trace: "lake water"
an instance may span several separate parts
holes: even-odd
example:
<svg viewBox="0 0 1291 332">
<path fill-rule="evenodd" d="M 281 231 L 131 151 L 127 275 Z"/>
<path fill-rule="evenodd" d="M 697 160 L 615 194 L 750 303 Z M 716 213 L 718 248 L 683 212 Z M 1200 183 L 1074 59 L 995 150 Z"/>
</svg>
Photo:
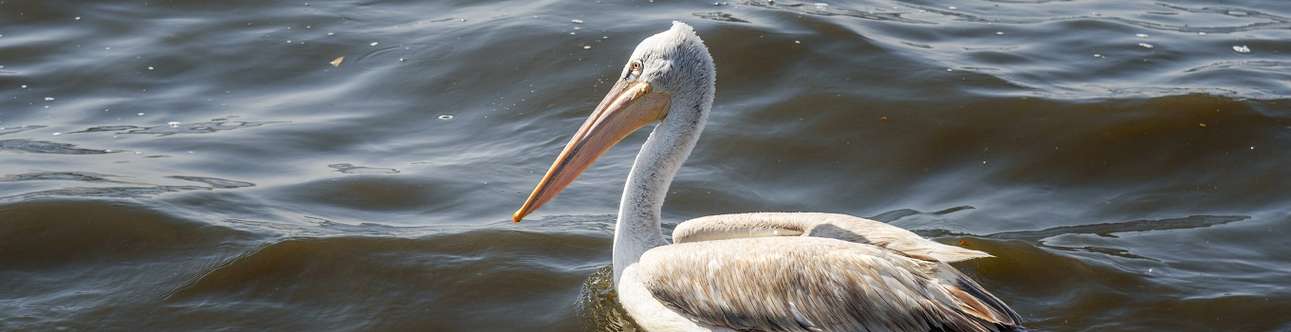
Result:
<svg viewBox="0 0 1291 332">
<path fill-rule="evenodd" d="M 665 208 L 666 226 L 701 215 L 757 211 L 827 211 L 866 216 L 998 256 L 956 265 L 1014 307 L 1032 328 L 1049 331 L 1100 330 L 1291 330 L 1291 28 L 1291 1 L 1214 1 L 761 1 L 108 1 L 0 0 L 0 330 L 293 330 L 564 331 L 605 328 L 583 324 L 583 282 L 609 263 L 612 225 L 624 177 L 644 133 L 630 137 L 537 214 L 516 225 L 508 220 L 566 141 L 607 90 L 637 42 L 679 20 L 692 24 L 710 47 L 718 68 L 718 93 L 707 129 L 674 185 Z"/>
</svg>

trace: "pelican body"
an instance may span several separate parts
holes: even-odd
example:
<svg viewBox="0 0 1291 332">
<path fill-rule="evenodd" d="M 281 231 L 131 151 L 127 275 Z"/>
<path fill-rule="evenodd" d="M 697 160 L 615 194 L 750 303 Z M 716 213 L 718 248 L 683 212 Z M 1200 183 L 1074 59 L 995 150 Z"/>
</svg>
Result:
<svg viewBox="0 0 1291 332">
<path fill-rule="evenodd" d="M 675 21 L 669 30 L 648 37 L 637 46 L 614 86 L 573 136 L 513 218 L 517 222 L 552 199 L 607 150 L 641 127 L 655 125 L 635 160 L 624 187 L 613 240 L 613 280 L 620 304 L 636 324 L 649 331 L 997 331 L 1020 329 L 1021 318 L 1003 302 L 947 263 L 991 256 L 985 252 L 944 245 L 884 223 L 848 215 L 819 213 L 757 213 L 708 216 L 682 222 L 674 230 L 671 244 L 662 236 L 660 215 L 664 199 L 673 178 L 697 142 L 711 108 L 715 92 L 715 66 L 706 46 L 690 26 Z"/>
</svg>

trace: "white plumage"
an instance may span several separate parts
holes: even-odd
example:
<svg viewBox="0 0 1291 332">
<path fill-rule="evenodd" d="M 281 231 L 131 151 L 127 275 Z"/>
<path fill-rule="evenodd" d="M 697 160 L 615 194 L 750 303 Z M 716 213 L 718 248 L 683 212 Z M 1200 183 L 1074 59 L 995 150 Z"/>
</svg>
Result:
<svg viewBox="0 0 1291 332">
<path fill-rule="evenodd" d="M 635 160 L 624 189 L 613 242 L 614 283 L 624 309 L 639 326 L 651 331 L 990 331 L 1020 329 L 1020 318 L 1004 303 L 946 263 L 991 256 L 987 253 L 932 242 L 908 231 L 875 221 L 839 214 L 811 213 L 757 213 L 709 216 L 682 222 L 673 233 L 674 245 L 665 241 L 660 228 L 661 209 L 671 181 L 696 143 L 705 123 L 715 94 L 715 67 L 706 46 L 690 26 L 676 21 L 670 29 L 645 39 L 636 47 L 615 86 L 580 129 L 514 217 L 516 222 L 551 199 L 601 154 L 631 132 L 646 125 L 657 123 Z"/>
</svg>

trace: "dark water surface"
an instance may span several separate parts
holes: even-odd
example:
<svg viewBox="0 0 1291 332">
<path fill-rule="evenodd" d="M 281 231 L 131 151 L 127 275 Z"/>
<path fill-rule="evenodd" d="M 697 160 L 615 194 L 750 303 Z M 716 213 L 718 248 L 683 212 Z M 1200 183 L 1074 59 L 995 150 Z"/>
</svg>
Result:
<svg viewBox="0 0 1291 332">
<path fill-rule="evenodd" d="M 708 214 L 756 211 L 827 211 L 867 216 L 999 256 L 958 265 L 1010 304 L 1038 330 L 1291 330 L 1291 56 L 1291 1 L 979 1 L 684 2 L 680 1 L 96 1 L 0 0 L 0 330 L 326 330 L 543 331 L 580 330 L 580 289 L 589 276 L 609 263 L 612 222 L 623 180 L 643 133 L 627 140 L 530 220 L 516 225 L 508 220 L 563 144 L 603 94 L 638 41 L 680 19 L 695 26 L 712 50 L 718 67 L 718 95 L 708 129 L 677 180 L 665 208 L 670 229 L 679 220 Z"/>
</svg>

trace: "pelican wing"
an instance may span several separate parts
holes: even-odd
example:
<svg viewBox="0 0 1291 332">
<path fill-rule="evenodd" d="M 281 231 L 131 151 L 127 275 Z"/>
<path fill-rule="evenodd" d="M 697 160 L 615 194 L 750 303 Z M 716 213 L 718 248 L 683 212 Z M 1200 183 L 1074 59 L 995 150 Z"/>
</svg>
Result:
<svg viewBox="0 0 1291 332">
<path fill-rule="evenodd" d="M 926 260 L 934 260 L 948 263 L 993 256 L 985 252 L 941 244 L 921 237 L 907 230 L 873 220 L 842 214 L 818 213 L 744 213 L 707 216 L 686 221 L 677 226 L 673 233 L 673 243 L 686 243 L 727 239 L 776 236 L 806 236 L 828 238 L 873 245 L 898 251 L 908 256 Z"/>
<path fill-rule="evenodd" d="M 635 279 L 659 302 L 696 323 L 739 331 L 996 331 L 1014 329 L 1020 320 L 1017 314 L 976 283 L 945 263 L 911 258 L 889 249 L 826 238 L 763 237 L 755 238 L 685 243 L 653 248 L 633 267 Z"/>
</svg>

